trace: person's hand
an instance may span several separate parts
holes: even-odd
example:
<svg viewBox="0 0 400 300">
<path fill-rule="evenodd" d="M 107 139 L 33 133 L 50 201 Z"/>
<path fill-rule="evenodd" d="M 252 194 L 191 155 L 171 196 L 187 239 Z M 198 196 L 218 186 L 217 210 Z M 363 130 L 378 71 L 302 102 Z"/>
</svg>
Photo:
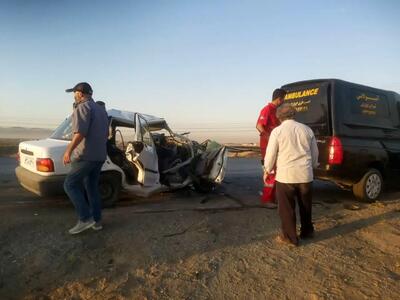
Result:
<svg viewBox="0 0 400 300">
<path fill-rule="evenodd" d="M 263 176 L 263 182 L 266 182 L 267 176 L 268 176 L 268 172 L 264 171 Z"/>
<path fill-rule="evenodd" d="M 67 150 L 66 150 L 63 156 L 63 162 L 64 166 L 70 163 L 71 161 L 71 155 L 69 151 Z"/>
</svg>

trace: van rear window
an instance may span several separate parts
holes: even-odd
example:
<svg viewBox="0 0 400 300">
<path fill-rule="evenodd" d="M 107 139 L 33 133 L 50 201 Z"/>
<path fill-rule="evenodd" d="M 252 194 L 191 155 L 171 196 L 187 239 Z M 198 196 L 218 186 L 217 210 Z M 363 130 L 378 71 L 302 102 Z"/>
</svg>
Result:
<svg viewBox="0 0 400 300">
<path fill-rule="evenodd" d="M 284 87 L 287 92 L 285 98 L 285 102 L 290 104 L 297 110 L 296 120 L 311 127 L 316 135 L 329 135 L 328 93 L 328 83 L 318 83 L 302 86 L 286 86 Z"/>
</svg>

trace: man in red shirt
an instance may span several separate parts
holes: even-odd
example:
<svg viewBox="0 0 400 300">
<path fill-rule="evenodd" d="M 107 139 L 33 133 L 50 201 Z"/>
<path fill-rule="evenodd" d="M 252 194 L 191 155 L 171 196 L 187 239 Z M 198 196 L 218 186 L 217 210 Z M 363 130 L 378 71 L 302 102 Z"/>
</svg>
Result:
<svg viewBox="0 0 400 300">
<path fill-rule="evenodd" d="M 273 93 L 273 100 L 262 109 L 257 122 L 256 127 L 260 134 L 260 139 L 261 161 L 262 165 L 264 165 L 264 159 L 267 146 L 270 134 L 272 130 L 281 124 L 276 116 L 276 111 L 277 107 L 283 103 L 286 92 L 282 89 L 275 89 Z"/>
<path fill-rule="evenodd" d="M 256 126 L 256 128 L 260 134 L 261 163 L 264 167 L 264 159 L 269 138 L 271 133 L 273 129 L 280 125 L 280 122 L 276 116 L 276 109 L 284 102 L 284 98 L 286 94 L 286 91 L 279 89 L 275 89 L 272 96 L 272 101 L 261 110 Z M 264 188 L 262 194 L 260 191 L 261 197 L 261 201 L 264 203 L 265 207 L 273 209 L 277 207 L 275 202 L 274 191 L 274 187 L 269 184 L 275 185 L 271 182 L 275 181 L 274 177 L 269 178 L 264 178 Z"/>
</svg>

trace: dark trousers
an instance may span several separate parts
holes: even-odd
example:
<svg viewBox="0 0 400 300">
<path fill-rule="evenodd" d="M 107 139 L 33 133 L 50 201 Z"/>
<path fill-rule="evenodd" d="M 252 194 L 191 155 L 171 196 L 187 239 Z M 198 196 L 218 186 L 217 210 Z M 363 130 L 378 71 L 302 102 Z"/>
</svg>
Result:
<svg viewBox="0 0 400 300">
<path fill-rule="evenodd" d="M 74 206 L 81 221 L 85 222 L 91 219 L 98 223 L 101 219 L 101 200 L 99 192 L 99 181 L 101 169 L 103 162 L 85 161 L 74 161 L 71 165 L 71 169 L 64 181 L 64 189 Z"/>
<path fill-rule="evenodd" d="M 299 206 L 301 225 L 300 233 L 301 231 L 301 236 L 306 236 L 312 233 L 314 230 L 312 222 L 312 182 L 308 183 L 290 184 L 276 182 L 276 196 L 278 203 L 278 209 L 281 220 L 282 235 L 294 244 L 298 244 L 298 239 L 296 229 L 296 198 Z"/>
</svg>

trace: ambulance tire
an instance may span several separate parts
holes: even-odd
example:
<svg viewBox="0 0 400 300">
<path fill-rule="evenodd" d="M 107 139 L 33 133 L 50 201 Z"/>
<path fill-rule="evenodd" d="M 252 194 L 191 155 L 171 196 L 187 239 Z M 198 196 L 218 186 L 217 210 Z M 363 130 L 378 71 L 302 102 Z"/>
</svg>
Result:
<svg viewBox="0 0 400 300">
<path fill-rule="evenodd" d="M 353 193 L 356 197 L 358 199 L 363 201 L 372 202 L 377 199 L 380 195 L 382 191 L 383 187 L 383 179 L 381 173 L 376 169 L 371 168 L 362 178 L 359 182 L 353 185 Z"/>
<path fill-rule="evenodd" d="M 100 177 L 99 184 L 99 190 L 103 209 L 104 208 L 114 207 L 119 198 L 119 194 L 121 189 L 121 177 L 120 173 L 116 172 L 103 172 Z"/>
</svg>

